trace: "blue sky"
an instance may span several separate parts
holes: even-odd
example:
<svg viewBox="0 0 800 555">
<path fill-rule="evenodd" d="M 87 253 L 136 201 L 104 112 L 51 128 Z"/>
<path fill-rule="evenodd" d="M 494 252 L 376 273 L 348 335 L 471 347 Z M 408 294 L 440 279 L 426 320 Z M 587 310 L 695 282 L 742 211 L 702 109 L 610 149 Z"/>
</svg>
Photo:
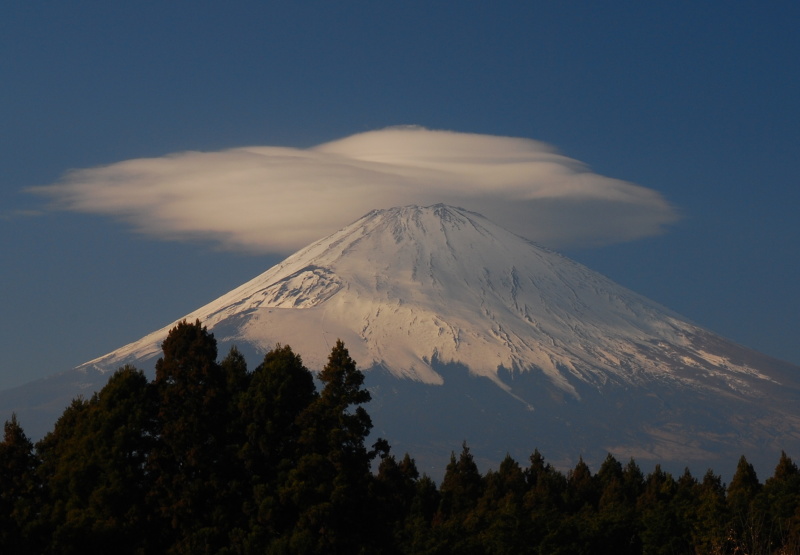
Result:
<svg viewBox="0 0 800 555">
<path fill-rule="evenodd" d="M 11 2 L 0 9 L 0 389 L 70 368 L 143 336 L 250 279 L 282 258 L 279 252 L 245 250 L 202 234 L 176 234 L 145 219 L 120 221 L 120 214 L 75 211 L 54 205 L 28 188 L 64 182 L 66 172 L 188 151 L 211 153 L 239 147 L 285 147 L 301 151 L 353 135 L 399 125 L 542 141 L 601 175 L 655 191 L 681 218 L 663 226 L 664 233 L 594 248 L 565 245 L 562 252 L 726 337 L 800 365 L 800 231 L 797 162 L 800 149 L 800 36 L 796 31 L 800 8 L 796 2 L 749 3 L 533 2 L 127 2 Z M 592 218 L 615 218 L 597 207 Z"/>
</svg>

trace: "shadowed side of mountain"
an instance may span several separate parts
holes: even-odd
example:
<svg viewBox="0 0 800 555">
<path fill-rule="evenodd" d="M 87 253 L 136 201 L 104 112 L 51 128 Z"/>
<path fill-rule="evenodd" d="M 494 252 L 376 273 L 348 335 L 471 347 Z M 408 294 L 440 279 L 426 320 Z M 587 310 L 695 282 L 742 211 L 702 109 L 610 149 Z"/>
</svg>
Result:
<svg viewBox="0 0 800 555">
<path fill-rule="evenodd" d="M 106 384 L 110 375 L 94 369 L 73 369 L 9 389 L 0 391 L 0 418 L 7 420 L 14 414 L 27 435 L 34 441 L 42 438 L 47 432 L 51 431 L 56 421 L 67 406 L 77 397 L 88 399 Z"/>
<path fill-rule="evenodd" d="M 380 368 L 367 373 L 367 384 L 374 397 L 368 409 L 376 426 L 372 436 L 388 438 L 396 454 L 407 452 L 416 458 L 420 469 L 439 478 L 453 450 L 457 453 L 465 440 L 481 468 L 495 468 L 507 454 L 524 464 L 536 448 L 556 467 L 563 470 L 572 469 L 580 457 L 596 470 L 609 452 L 622 461 L 633 458 L 646 470 L 657 464 L 679 476 L 687 466 L 697 475 L 710 468 L 725 475 L 743 453 L 761 473 L 770 474 L 781 452 L 800 453 L 800 420 L 795 409 L 800 398 L 797 388 L 772 384 L 761 390 L 766 402 L 756 403 L 746 395 L 719 395 L 675 381 L 661 387 L 616 386 L 592 387 L 575 379 L 575 386 L 580 398 L 566 394 L 539 371 L 513 372 L 502 370 L 498 373 L 508 390 L 498 387 L 490 379 L 470 373 L 463 365 L 434 363 L 434 367 L 444 378 L 444 385 L 435 386 L 396 377 Z M 777 369 L 790 373 L 797 368 L 780 361 L 773 361 Z"/>
</svg>

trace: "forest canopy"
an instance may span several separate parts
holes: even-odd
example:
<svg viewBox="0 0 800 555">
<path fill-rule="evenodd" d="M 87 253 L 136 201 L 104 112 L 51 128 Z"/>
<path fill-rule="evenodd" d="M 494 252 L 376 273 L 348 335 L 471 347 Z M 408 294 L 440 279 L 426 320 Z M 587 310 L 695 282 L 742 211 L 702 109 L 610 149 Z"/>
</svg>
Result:
<svg viewBox="0 0 800 555">
<path fill-rule="evenodd" d="M 800 470 L 784 453 L 770 478 L 761 484 L 752 465 L 742 456 L 729 485 L 710 469 L 699 479 L 687 471 L 676 477 L 658 467 L 645 476 L 633 459 L 623 464 L 610 454 L 594 474 L 582 459 L 566 473 L 553 468 L 535 448 L 525 466 L 508 456 L 494 469 L 481 474 L 466 444 L 452 454 L 440 485 L 420 474 L 410 453 L 396 459 L 387 440 L 379 438 L 367 446 L 373 422 L 363 406 L 371 399 L 362 375 L 341 340 L 334 345 L 324 369 L 315 377 L 289 346 L 276 345 L 251 372 L 235 347 L 219 362 L 216 339 L 199 321 L 174 327 L 163 344 L 154 380 L 149 381 L 142 371 L 128 365 L 113 373 L 105 387 L 88 399 L 74 399 L 45 437 L 34 446 L 13 414 L 5 424 L 0 450 L 0 550 L 4 553 L 426 553 L 430 554 L 613 553 L 800 553 Z"/>
</svg>

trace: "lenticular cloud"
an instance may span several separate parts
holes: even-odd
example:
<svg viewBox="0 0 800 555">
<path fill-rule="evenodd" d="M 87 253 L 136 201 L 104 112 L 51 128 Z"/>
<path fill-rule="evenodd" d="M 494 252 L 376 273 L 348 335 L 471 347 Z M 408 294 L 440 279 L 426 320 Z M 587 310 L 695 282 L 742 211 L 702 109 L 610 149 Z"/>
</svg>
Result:
<svg viewBox="0 0 800 555">
<path fill-rule="evenodd" d="M 128 160 L 101 167 L 69 171 L 58 183 L 31 189 L 52 198 L 55 208 L 113 216 L 129 223 L 138 231 L 164 239 L 206 238 L 229 248 L 268 253 L 289 253 L 342 227 L 372 209 L 414 204 L 447 203 L 479 212 L 524 237 L 552 247 L 585 246 L 627 241 L 659 233 L 678 218 L 674 209 L 659 193 L 641 186 L 592 173 L 586 165 L 561 154 L 547 144 L 527 139 L 429 130 L 417 127 L 400 127 L 358 134 L 308 149 L 276 147 L 246 147 L 214 152 L 183 152 L 156 158 Z"/>
</svg>

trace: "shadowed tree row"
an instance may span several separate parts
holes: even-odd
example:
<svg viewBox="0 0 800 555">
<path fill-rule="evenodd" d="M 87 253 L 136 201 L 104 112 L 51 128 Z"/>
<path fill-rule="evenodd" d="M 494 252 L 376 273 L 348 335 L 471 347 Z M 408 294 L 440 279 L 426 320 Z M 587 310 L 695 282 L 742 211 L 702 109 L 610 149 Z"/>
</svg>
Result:
<svg viewBox="0 0 800 555">
<path fill-rule="evenodd" d="M 771 477 L 761 484 L 752 466 L 742 456 L 729 486 L 710 470 L 699 480 L 686 471 L 677 478 L 657 467 L 646 477 L 633 460 L 624 465 L 609 455 L 595 474 L 583 460 L 565 474 L 555 469 L 535 450 L 525 468 L 508 456 L 493 470 L 480 474 L 466 443 L 458 456 L 453 453 L 440 486 L 419 471 L 409 454 L 397 461 L 385 439 L 365 446 L 373 424 L 363 406 L 370 400 L 363 376 L 341 342 L 337 342 L 316 381 L 289 346 L 275 346 L 252 372 L 235 347 L 218 363 L 216 340 L 200 323 L 182 322 L 168 334 L 152 383 L 138 370 L 127 365 L 113 374 L 105 387 L 89 399 L 75 399 L 49 433 L 34 446 L 14 416 L 7 422 L 0 448 L 0 551 L 4 553 L 404 553 L 546 554 L 800 553 L 800 470 L 784 453 Z"/>
</svg>

